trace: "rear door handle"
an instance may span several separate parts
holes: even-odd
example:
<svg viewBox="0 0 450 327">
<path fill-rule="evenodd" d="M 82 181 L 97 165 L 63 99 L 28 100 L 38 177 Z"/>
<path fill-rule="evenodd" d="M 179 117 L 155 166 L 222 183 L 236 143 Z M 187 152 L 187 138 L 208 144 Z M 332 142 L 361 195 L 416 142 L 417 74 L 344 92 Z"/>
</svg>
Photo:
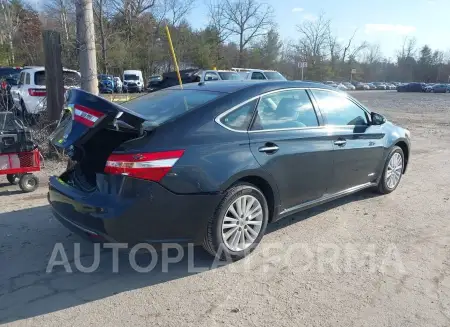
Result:
<svg viewBox="0 0 450 327">
<path fill-rule="evenodd" d="M 345 146 L 347 142 L 346 140 L 340 139 L 341 140 L 337 140 L 333 143 L 336 145 L 341 146 Z"/>
<path fill-rule="evenodd" d="M 276 144 L 270 143 L 268 143 L 264 146 L 259 148 L 258 151 L 271 154 L 269 153 L 274 153 L 278 151 L 279 149 L 279 148 Z"/>
</svg>

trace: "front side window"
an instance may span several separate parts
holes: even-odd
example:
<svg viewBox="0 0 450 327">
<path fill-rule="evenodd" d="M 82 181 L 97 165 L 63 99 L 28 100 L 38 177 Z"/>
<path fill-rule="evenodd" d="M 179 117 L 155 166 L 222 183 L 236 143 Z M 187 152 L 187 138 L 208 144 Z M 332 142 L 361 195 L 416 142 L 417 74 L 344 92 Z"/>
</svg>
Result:
<svg viewBox="0 0 450 327">
<path fill-rule="evenodd" d="M 344 125 L 359 126 L 364 126 L 368 125 L 368 120 L 366 112 L 343 94 L 339 94 L 325 90 L 311 90 L 318 104 L 321 111 L 325 116 L 327 125 L 336 125 L 340 126 Z"/>
<path fill-rule="evenodd" d="M 253 72 L 252 75 L 251 79 L 254 80 L 264 80 L 266 79 L 264 75 L 262 73 L 258 72 Z"/>
<path fill-rule="evenodd" d="M 316 114 L 308 95 L 305 90 L 289 90 L 287 91 L 281 91 L 262 96 L 257 108 L 257 115 L 252 130 L 260 130 L 283 129 L 309 127 L 319 126 Z"/>
<path fill-rule="evenodd" d="M 222 124 L 232 129 L 242 131 L 246 131 L 250 123 L 253 113 L 257 100 L 253 100 L 245 104 L 221 118 L 220 121 Z"/>
<path fill-rule="evenodd" d="M 219 80 L 219 78 L 217 74 L 212 72 L 209 72 L 205 73 L 205 81 L 208 81 Z"/>
</svg>

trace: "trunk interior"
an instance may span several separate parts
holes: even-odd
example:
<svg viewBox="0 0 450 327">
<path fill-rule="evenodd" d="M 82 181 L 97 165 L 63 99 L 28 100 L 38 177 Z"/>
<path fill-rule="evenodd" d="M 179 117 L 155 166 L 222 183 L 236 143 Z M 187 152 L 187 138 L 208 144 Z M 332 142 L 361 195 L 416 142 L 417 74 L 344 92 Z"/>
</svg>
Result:
<svg viewBox="0 0 450 327">
<path fill-rule="evenodd" d="M 106 129 L 102 129 L 95 134 L 95 136 L 88 140 L 81 148 L 77 148 L 72 158 L 73 159 L 68 169 L 61 177 L 65 182 L 85 192 L 93 192 L 96 188 L 96 173 L 103 173 L 108 157 L 118 146 L 127 141 L 137 137 L 140 135 L 135 131 L 131 132 L 127 131 L 121 131 Z"/>
</svg>

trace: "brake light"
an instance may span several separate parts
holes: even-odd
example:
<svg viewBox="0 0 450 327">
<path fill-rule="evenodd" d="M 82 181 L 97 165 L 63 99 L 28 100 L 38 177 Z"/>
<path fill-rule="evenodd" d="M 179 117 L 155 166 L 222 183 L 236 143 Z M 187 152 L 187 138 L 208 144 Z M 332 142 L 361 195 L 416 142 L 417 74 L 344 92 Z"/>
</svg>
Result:
<svg viewBox="0 0 450 327">
<path fill-rule="evenodd" d="M 149 153 L 127 154 L 111 154 L 106 162 L 105 173 L 125 175 L 129 176 L 159 182 L 168 173 L 178 160 L 182 157 L 184 150 L 172 150 L 174 151 L 169 151 Z"/>
<path fill-rule="evenodd" d="M 46 90 L 44 89 L 28 89 L 28 92 L 30 96 L 46 96 Z"/>
<path fill-rule="evenodd" d="M 3 89 L 7 89 L 7 85 L 6 81 L 2 81 L 1 84 L 1 88 Z"/>
<path fill-rule="evenodd" d="M 75 103 L 74 108 L 74 120 L 89 127 L 91 127 L 95 125 L 98 120 L 104 116 L 104 114 L 103 113 L 84 106 Z"/>
</svg>

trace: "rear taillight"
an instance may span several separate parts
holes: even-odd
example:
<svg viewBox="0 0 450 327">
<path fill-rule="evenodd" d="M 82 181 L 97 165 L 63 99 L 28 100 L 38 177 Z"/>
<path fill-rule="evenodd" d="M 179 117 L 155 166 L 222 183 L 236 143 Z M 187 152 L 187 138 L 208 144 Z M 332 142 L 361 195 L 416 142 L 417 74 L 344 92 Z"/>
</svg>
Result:
<svg viewBox="0 0 450 327">
<path fill-rule="evenodd" d="M 74 120 L 89 127 L 91 127 L 95 125 L 98 120 L 104 116 L 105 115 L 101 112 L 97 111 L 75 103 L 74 108 Z"/>
<path fill-rule="evenodd" d="M 46 90 L 40 89 L 28 89 L 28 92 L 30 96 L 46 96 Z"/>
<path fill-rule="evenodd" d="M 1 88 L 5 90 L 7 89 L 7 85 L 6 81 L 2 81 L 1 84 Z"/>
<path fill-rule="evenodd" d="M 158 182 L 168 173 L 178 160 L 182 157 L 184 150 L 174 150 L 172 151 L 157 152 L 151 153 L 123 154 L 111 154 L 106 163 L 105 173 L 125 175 L 132 177 L 150 180 Z"/>
</svg>

